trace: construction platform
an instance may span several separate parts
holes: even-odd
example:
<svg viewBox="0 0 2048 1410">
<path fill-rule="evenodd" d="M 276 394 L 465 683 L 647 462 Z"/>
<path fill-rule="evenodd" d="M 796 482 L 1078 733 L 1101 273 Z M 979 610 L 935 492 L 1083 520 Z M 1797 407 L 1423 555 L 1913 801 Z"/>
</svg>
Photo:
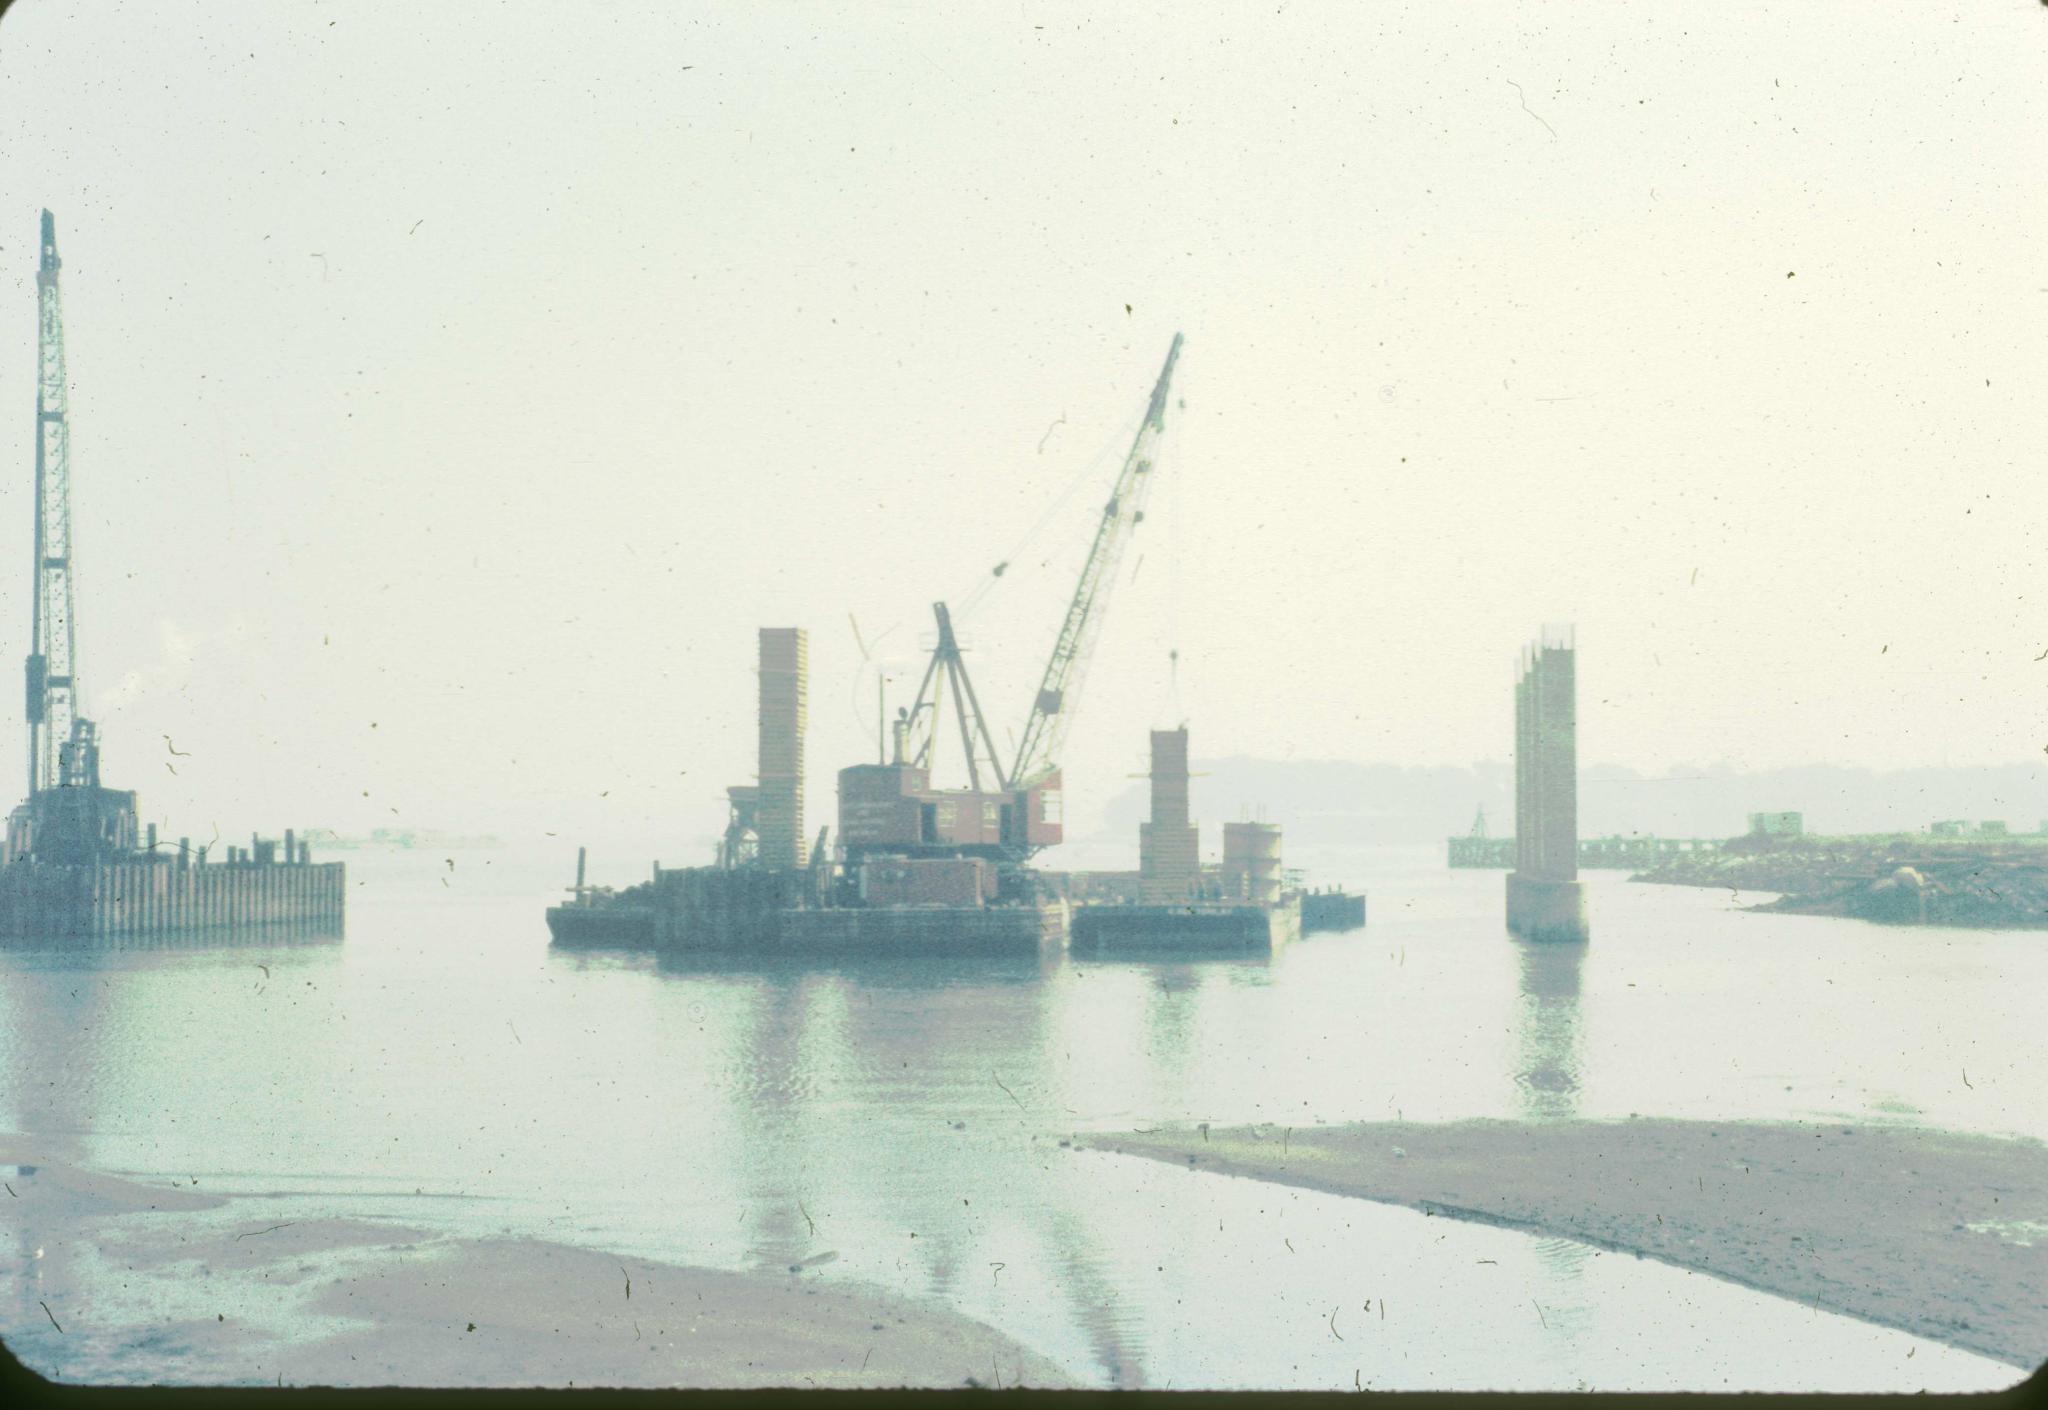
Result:
<svg viewBox="0 0 2048 1410">
<path fill-rule="evenodd" d="M 1206 955 L 1271 954 L 1299 937 L 1303 925 L 1300 898 L 1292 896 L 1272 905 L 1193 902 L 1169 905 L 1102 905 L 1081 907 L 1072 915 L 1070 947 L 1075 955 L 1097 957 L 1121 954 L 1165 952 Z"/>
<path fill-rule="evenodd" d="M 96 861 L 74 864 L 20 858 L 0 869 L 0 940 L 11 942 L 157 936 L 178 933 L 280 926 L 341 931 L 346 895 L 345 865 L 338 863 L 251 861 L 180 865 L 174 856 L 152 860 L 147 859 Z"/>
<path fill-rule="evenodd" d="M 958 957 L 1050 955 L 1065 949 L 1069 915 L 1064 902 L 1051 902 L 968 906 L 838 907 L 782 911 L 769 950 L 792 955 L 858 955 L 877 954 Z"/>
<path fill-rule="evenodd" d="M 814 873 L 808 870 L 687 868 L 661 870 L 652 881 L 615 895 L 592 895 L 546 911 L 552 940 L 558 946 L 797 956 L 897 955 L 966 956 L 1057 954 L 1067 942 L 1068 906 L 1061 900 L 973 905 L 921 904 L 838 906 L 816 904 Z"/>
</svg>

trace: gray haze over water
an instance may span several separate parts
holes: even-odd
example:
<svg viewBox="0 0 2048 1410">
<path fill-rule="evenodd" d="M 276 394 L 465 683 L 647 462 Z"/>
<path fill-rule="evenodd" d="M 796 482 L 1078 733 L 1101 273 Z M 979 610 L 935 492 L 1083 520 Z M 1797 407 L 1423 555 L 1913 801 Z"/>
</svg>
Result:
<svg viewBox="0 0 2048 1410">
<path fill-rule="evenodd" d="M 36 212 L 53 209 L 65 263 L 83 712 L 102 722 L 106 777 L 176 836 L 409 826 L 506 836 L 499 852 L 354 854 L 346 946 L 0 955 L 0 1120 L 88 1165 L 476 1234 L 510 1232 L 725 1268 L 794 1264 L 942 1296 L 1106 1384 L 1966 1387 L 2005 1384 L 2011 1368 L 1591 1249 L 1058 1148 L 1059 1139 L 1156 1122 L 1667 1116 L 1882 1121 L 2048 1137 L 2039 936 L 1892 931 L 1823 918 L 1732 914 L 1733 897 L 1589 878 L 1596 940 L 1577 965 L 1505 941 L 1497 873 L 1444 871 L 1439 842 L 1482 806 L 1505 829 L 1511 662 L 1539 621 L 1576 622 L 1585 830 L 1727 835 L 1749 810 L 1800 808 L 1821 831 L 1921 826 L 1939 816 L 2041 821 L 2048 630 L 2030 584 L 2042 555 L 2045 11 L 2034 5 L 1539 6 L 619 4 L 583 7 L 19 0 L 0 24 L 0 445 L 0 568 L 29 562 Z M 997 737 L 1020 728 L 1114 469 L 1173 333 L 1187 333 L 1154 500 L 1124 565 L 1063 763 L 1076 840 L 1047 863 L 1129 866 L 1147 726 L 1190 724 L 1204 826 L 1265 806 L 1317 880 L 1371 888 L 1370 931 L 1308 940 L 1268 965 L 705 967 L 549 952 L 540 913 L 588 842 L 600 882 L 707 859 L 729 785 L 753 779 L 756 628 L 810 628 L 809 830 L 831 819 L 834 772 L 874 754 L 878 675 L 901 702 L 947 599 Z M 0 667 L 27 648 L 29 573 L 0 571 Z M 21 1283 L 0 1330 L 30 1357 L 66 1355 Z M 120 1269 L 81 1265 L 118 1307 Z"/>
<path fill-rule="evenodd" d="M 685 5 L 105 4 L 20 0 L 1 23 L 0 406 L 17 407 L 17 474 L 0 477 L 0 564 L 27 558 L 36 209 L 58 214 L 70 345 L 84 706 L 105 724 L 107 774 L 177 832 L 418 823 L 633 844 L 715 831 L 725 785 L 751 776 L 752 632 L 762 624 L 812 628 L 811 798 L 873 747 L 872 658 L 903 672 L 929 642 L 929 602 L 965 602 L 1012 564 L 960 627 L 997 734 L 1019 728 L 1112 467 L 1173 331 L 1189 335 L 1154 512 L 1131 551 L 1065 760 L 1075 816 L 1098 810 L 1141 763 L 1145 726 L 1188 718 L 1205 754 L 1458 768 L 1505 752 L 1512 653 L 1539 619 L 1580 624 L 1582 759 L 1632 768 L 1999 765 L 2038 758 L 2044 634 L 2021 566 L 2041 560 L 2036 467 L 2045 421 L 2038 143 L 2048 71 L 2039 7 L 1771 5 L 1669 14 L 1639 6 L 1117 6 Z M 0 624 L 26 634 L 27 598 L 0 594 Z"/>
<path fill-rule="evenodd" d="M 2016 1380 L 2014 1369 L 1647 1260 L 1330 1196 L 1063 1148 L 1059 1142 L 1168 1122 L 1271 1123 L 1278 1130 L 1354 1120 L 1648 1116 L 1917 1124 L 2048 1138 L 2048 1060 L 2035 1040 L 2031 998 L 2048 986 L 2048 957 L 2031 934 L 1886 929 L 1826 918 L 1739 914 L 1729 893 L 1591 879 L 1598 940 L 1586 949 L 1517 946 L 1501 933 L 1498 873 L 1445 871 L 1434 849 L 1371 849 L 1331 870 L 1373 890 L 1369 931 L 1308 938 L 1269 963 L 884 962 L 807 968 L 550 952 L 538 914 L 545 872 L 506 853 L 363 853 L 345 946 L 0 955 L 0 1121 L 65 1161 L 252 1201 L 220 1219 L 380 1218 L 468 1235 L 561 1239 L 636 1258 L 774 1271 L 836 1253 L 806 1273 L 934 1295 L 1054 1356 L 1090 1384 L 1279 1387 L 1391 1386 L 1828 1389 L 1990 1388 Z M 92 1362 L 50 1331 L 26 1278 L 0 1313 L 0 1333 L 26 1357 L 63 1359 L 75 1374 L 143 1378 L 175 1345 Z M 24 1230 L 88 1281 L 99 1324 L 157 1324 L 72 1230 Z"/>
</svg>

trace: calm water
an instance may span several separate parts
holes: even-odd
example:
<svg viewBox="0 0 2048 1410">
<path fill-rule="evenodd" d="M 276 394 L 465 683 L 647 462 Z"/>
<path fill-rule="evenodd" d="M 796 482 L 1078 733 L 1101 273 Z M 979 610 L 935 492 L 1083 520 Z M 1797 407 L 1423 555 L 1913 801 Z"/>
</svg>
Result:
<svg viewBox="0 0 2048 1410">
<path fill-rule="evenodd" d="M 1269 963 L 890 962 L 792 969 L 550 952 L 541 913 L 563 863 L 506 852 L 353 854 L 350 935 L 342 945 L 99 953 L 0 952 L 0 1120 L 93 1167 L 225 1193 L 262 1193 L 283 1218 L 370 1214 L 471 1235 L 524 1234 L 690 1264 L 778 1268 L 833 1253 L 814 1273 L 941 1297 L 1106 1386 L 1952 1389 L 2010 1385 L 2014 1369 L 1655 1263 L 1335 1197 L 1060 1147 L 1078 1133 L 1197 1120 L 1305 1125 L 1383 1118 L 1627 1116 L 1892 1120 L 2048 1138 L 2048 1063 L 2027 1000 L 2048 990 L 2048 946 L 2039 935 L 1895 931 L 1821 918 L 1735 914 L 1730 893 L 1640 886 L 1592 873 L 1594 941 L 1583 953 L 1518 947 L 1501 934 L 1501 874 L 1447 872 L 1432 848 L 1293 858 L 1372 893 L 1369 930 L 1307 939 Z M 0 1332 L 33 1363 L 57 1346 L 33 1299 L 0 1299 Z"/>
</svg>

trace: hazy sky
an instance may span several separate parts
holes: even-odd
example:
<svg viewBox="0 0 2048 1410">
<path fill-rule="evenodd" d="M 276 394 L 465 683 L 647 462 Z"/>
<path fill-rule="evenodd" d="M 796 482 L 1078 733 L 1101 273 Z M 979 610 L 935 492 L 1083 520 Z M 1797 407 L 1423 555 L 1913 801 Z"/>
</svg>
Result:
<svg viewBox="0 0 2048 1410">
<path fill-rule="evenodd" d="M 833 770 L 872 752 L 874 701 L 854 636 L 911 670 L 936 598 L 964 604 L 1005 558 L 1016 564 L 960 625 L 997 736 L 1019 730 L 1095 515 L 1173 332 L 1188 338 L 1154 509 L 1128 556 L 1066 758 L 1072 808 L 1085 815 L 1143 766 L 1146 728 L 1186 716 L 1199 754 L 1455 764 L 1508 753 L 1514 653 L 1543 621 L 1578 624 L 1583 758 L 1637 766 L 2038 762 L 2048 741 L 2048 610 L 2031 589 L 2042 559 L 2048 8 L 2026 4 L 1523 5 L 117 4 L 22 0 L 0 28 L 0 434 L 14 447 L 0 502 L 0 640 L 27 649 L 37 209 L 58 214 L 73 395 L 81 675 L 111 776 L 178 829 L 395 822 L 636 838 L 675 864 L 722 818 L 722 787 L 751 777 L 754 628 L 811 629 L 811 827 L 830 820 Z"/>
</svg>

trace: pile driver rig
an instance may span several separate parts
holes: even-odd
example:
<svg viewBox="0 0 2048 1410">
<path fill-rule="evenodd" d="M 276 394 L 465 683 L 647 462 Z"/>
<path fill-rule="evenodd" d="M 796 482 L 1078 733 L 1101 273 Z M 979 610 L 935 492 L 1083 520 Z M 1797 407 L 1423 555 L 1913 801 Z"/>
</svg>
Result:
<svg viewBox="0 0 2048 1410">
<path fill-rule="evenodd" d="M 40 262 L 37 273 L 39 349 L 35 461 L 35 513 L 31 648 L 26 660 L 25 701 L 28 730 L 28 792 L 8 820 L 6 857 L 73 863 L 134 850 L 137 840 L 135 793 L 101 788 L 97 729 L 78 712 L 72 526 L 70 502 L 69 410 L 59 278 L 60 265 L 53 214 L 41 212 Z"/>
</svg>

